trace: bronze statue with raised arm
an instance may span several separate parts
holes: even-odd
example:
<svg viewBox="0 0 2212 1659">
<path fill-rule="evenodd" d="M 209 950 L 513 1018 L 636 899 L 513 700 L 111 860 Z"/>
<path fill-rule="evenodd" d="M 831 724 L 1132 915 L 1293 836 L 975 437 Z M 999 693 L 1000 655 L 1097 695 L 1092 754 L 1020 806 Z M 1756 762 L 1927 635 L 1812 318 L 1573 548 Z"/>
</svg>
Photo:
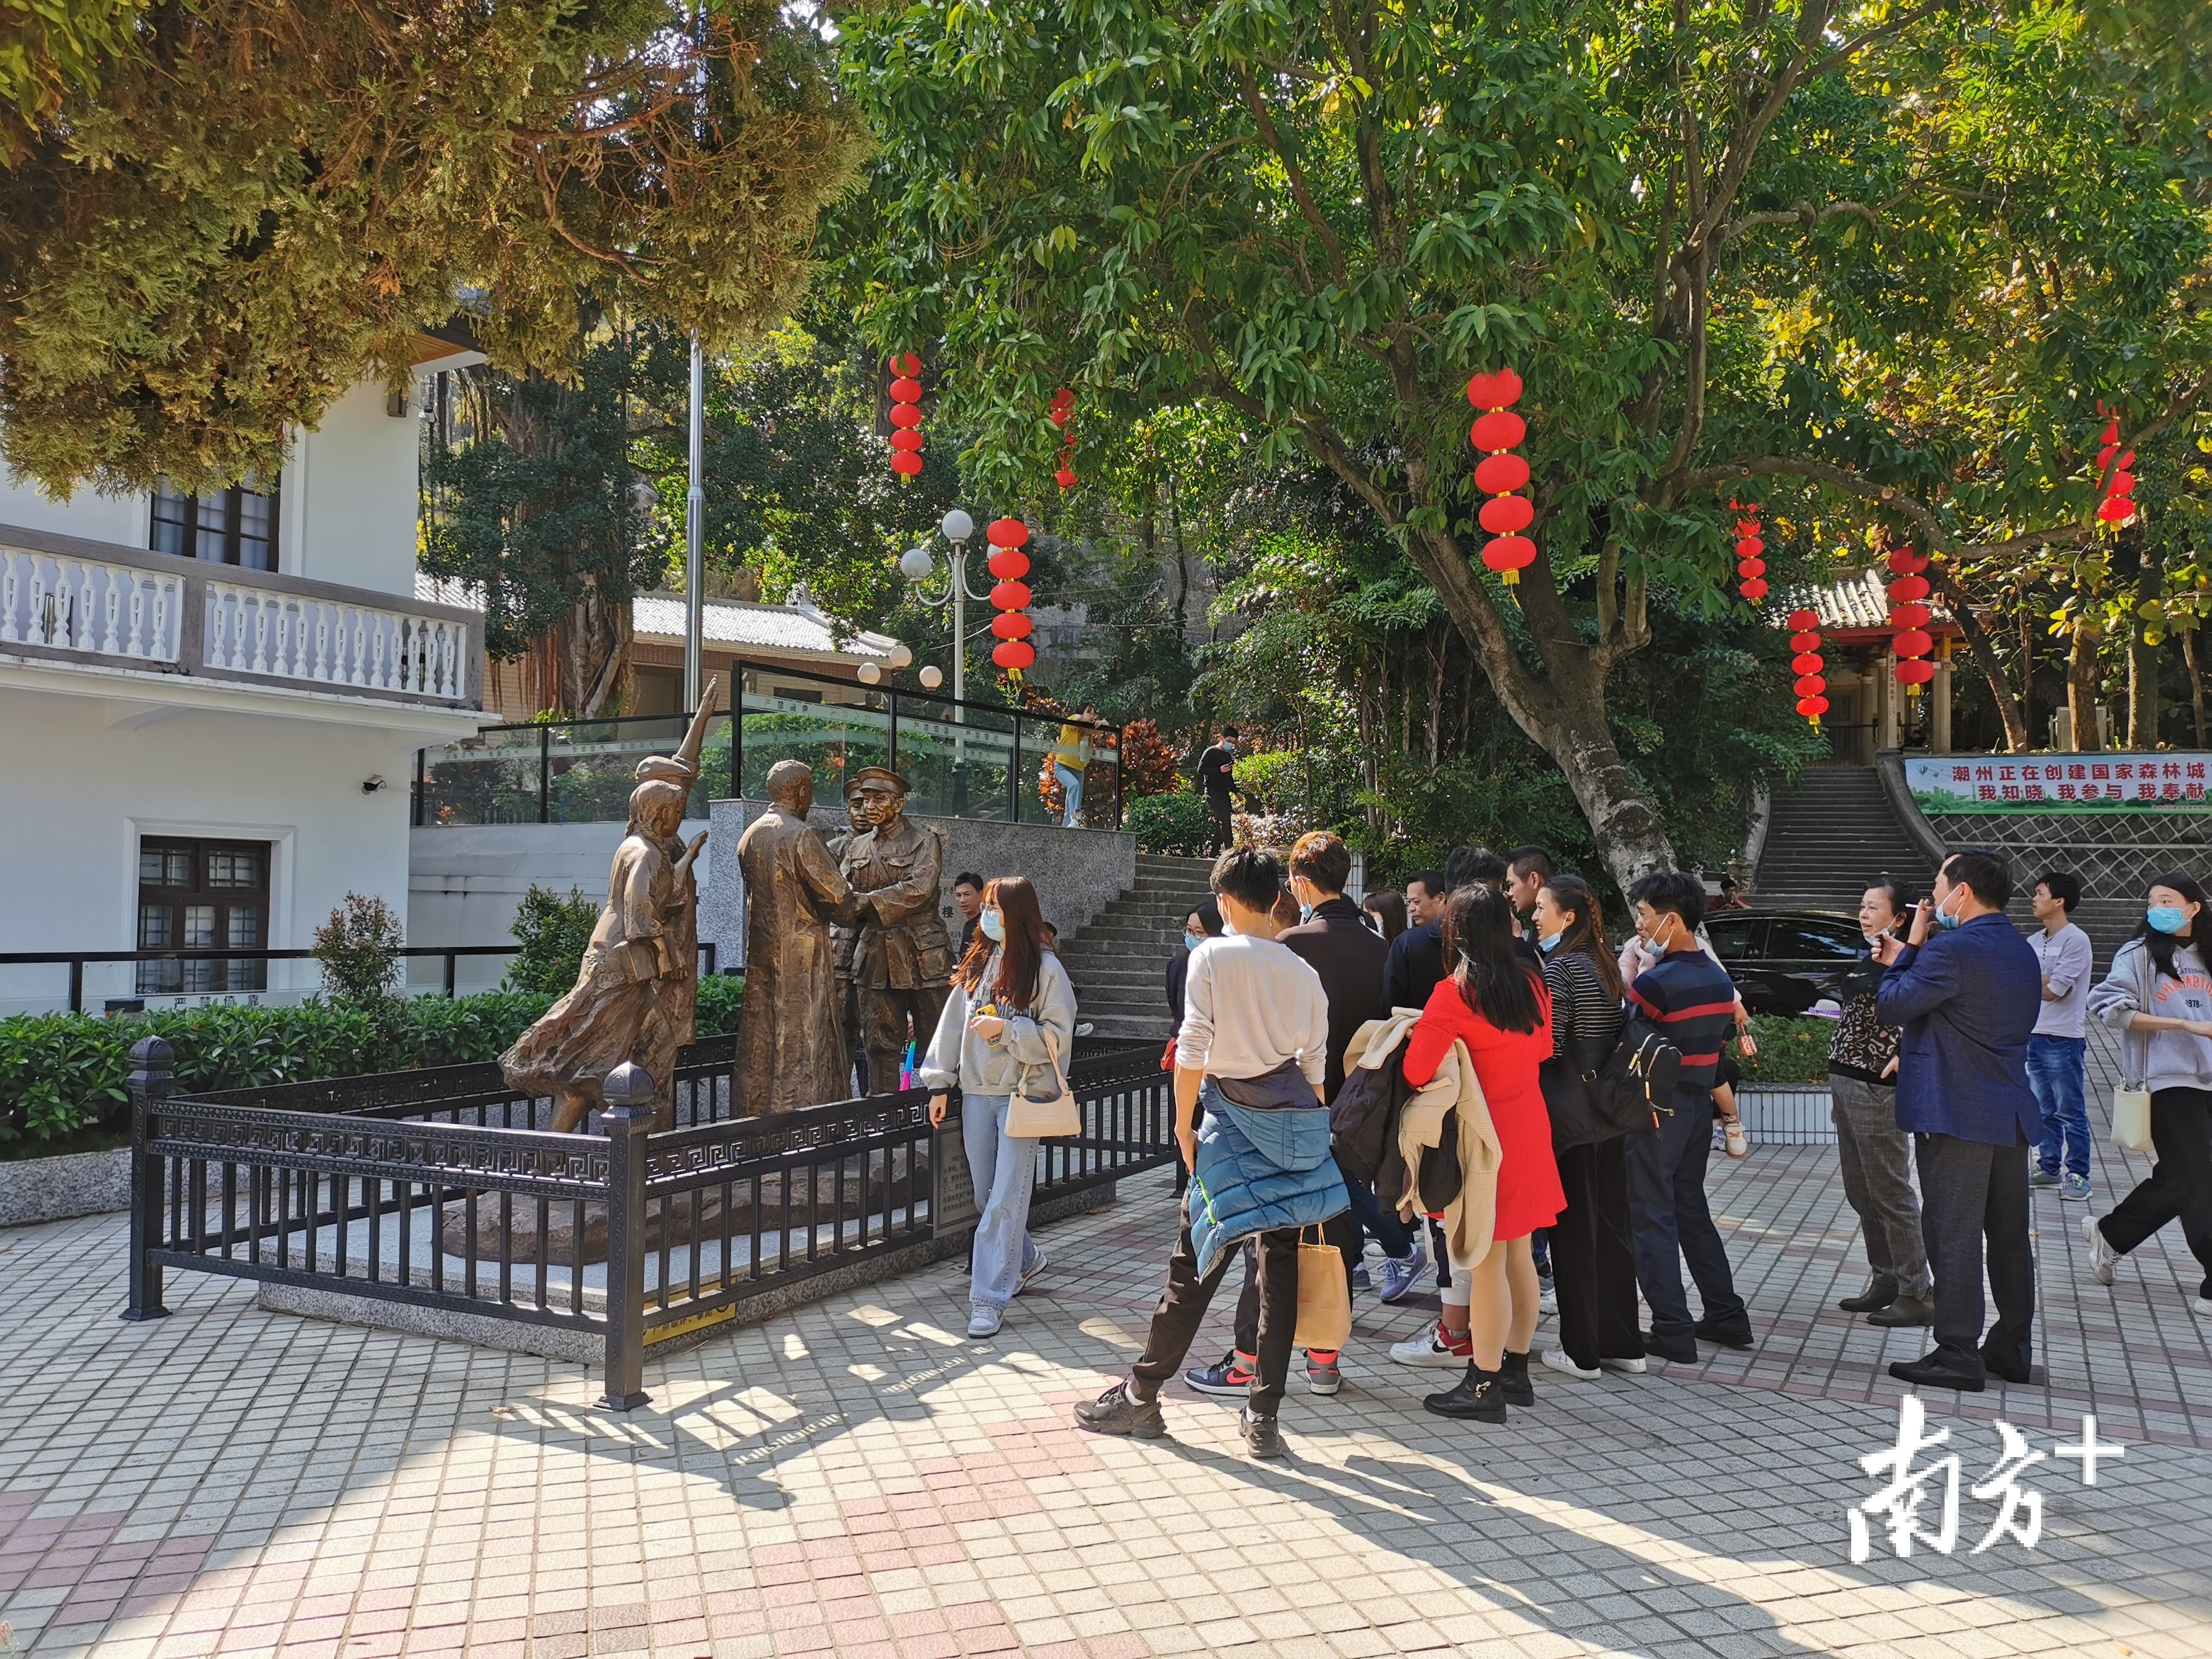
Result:
<svg viewBox="0 0 2212 1659">
<path fill-rule="evenodd" d="M 697 986 L 696 889 L 692 866 L 708 836 L 702 831 L 686 848 L 678 837 L 691 788 L 697 779 L 705 732 L 719 697 L 719 680 L 710 680 L 681 747 L 673 757 L 647 757 L 637 764 L 628 827 L 611 864 L 607 898 L 584 955 L 575 985 L 500 1058 L 509 1087 L 556 1101 L 551 1127 L 564 1133 L 580 1129 L 590 1108 L 600 1103 L 603 1081 L 619 1064 L 635 1063 L 653 1077 L 656 1088 L 655 1130 L 673 1127 L 673 1074 L 678 1051 L 694 1040 Z"/>
</svg>

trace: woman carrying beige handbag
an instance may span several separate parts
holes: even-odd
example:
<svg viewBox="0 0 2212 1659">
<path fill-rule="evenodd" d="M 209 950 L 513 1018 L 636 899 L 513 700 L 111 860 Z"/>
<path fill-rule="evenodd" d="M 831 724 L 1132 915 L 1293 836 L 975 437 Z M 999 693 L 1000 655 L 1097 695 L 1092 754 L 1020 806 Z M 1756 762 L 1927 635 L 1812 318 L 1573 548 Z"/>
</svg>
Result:
<svg viewBox="0 0 2212 1659">
<path fill-rule="evenodd" d="M 1049 945 L 1033 885 L 1024 878 L 1006 876 L 987 884 L 974 940 L 955 971 L 947 1001 L 921 1066 L 922 1085 L 936 1091 L 929 1105 L 932 1126 L 944 1122 L 951 1086 L 962 1089 L 962 1138 L 975 1193 L 981 1207 L 971 1256 L 969 1336 L 989 1337 L 1000 1330 L 1006 1307 L 1048 1263 L 1026 1226 L 1036 1162 L 1038 1115 L 1028 1111 L 1040 1094 L 1048 1113 L 1066 1092 L 1060 1059 L 1072 1047 L 1076 1007 L 1072 984 Z"/>
<path fill-rule="evenodd" d="M 2148 890 L 2144 923 L 2118 953 L 2106 980 L 2090 991 L 2089 1009 L 2098 1018 L 2128 1033 L 2131 1091 L 2125 1086 L 2114 1096 L 2115 1142 L 2126 1146 L 2141 1137 L 2141 1096 L 2148 1094 L 2148 1140 L 2156 1159 L 2151 1176 L 2135 1188 L 2107 1216 L 2083 1222 L 2093 1275 L 2102 1284 L 2112 1284 L 2117 1261 L 2170 1221 L 2179 1218 L 2186 1241 L 2204 1272 L 2191 1303 L 2195 1313 L 2212 1318 L 2212 942 L 2205 890 L 2189 877 L 2161 876 Z M 2123 1115 L 2136 1118 L 2122 1140 Z"/>
</svg>

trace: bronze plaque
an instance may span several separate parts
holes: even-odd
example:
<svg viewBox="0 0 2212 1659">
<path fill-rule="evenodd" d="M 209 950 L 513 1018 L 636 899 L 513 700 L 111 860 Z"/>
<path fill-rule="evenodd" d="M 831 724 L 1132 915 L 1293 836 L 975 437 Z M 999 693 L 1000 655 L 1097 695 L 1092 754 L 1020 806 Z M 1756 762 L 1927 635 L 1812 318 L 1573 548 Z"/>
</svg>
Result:
<svg viewBox="0 0 2212 1659">
<path fill-rule="evenodd" d="M 962 1137 L 962 1121 L 957 1111 L 948 1112 L 943 1124 L 933 1131 L 930 1152 L 932 1233 L 937 1237 L 973 1224 L 981 1216 Z"/>
</svg>

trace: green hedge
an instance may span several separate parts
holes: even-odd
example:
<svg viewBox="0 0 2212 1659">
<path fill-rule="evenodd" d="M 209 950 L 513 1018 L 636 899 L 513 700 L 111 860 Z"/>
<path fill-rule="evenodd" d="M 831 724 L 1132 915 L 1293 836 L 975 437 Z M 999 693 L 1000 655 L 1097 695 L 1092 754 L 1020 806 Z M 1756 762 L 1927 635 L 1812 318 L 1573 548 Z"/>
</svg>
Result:
<svg viewBox="0 0 2212 1659">
<path fill-rule="evenodd" d="M 331 1005 L 315 1000 L 290 1006 L 218 1006 L 110 1018 L 64 1014 L 0 1018 L 0 1142 L 61 1139 L 82 1130 L 127 1124 L 129 1051 L 144 1035 L 159 1034 L 173 1045 L 179 1091 L 195 1092 L 494 1060 L 555 1000 L 547 994 L 501 991 L 453 998 L 421 997 L 365 1006 Z M 702 1036 L 734 1031 L 744 981 L 718 975 L 701 985 L 696 1029 Z"/>
<path fill-rule="evenodd" d="M 1140 849 L 1147 854 L 1195 856 L 1206 854 L 1213 839 L 1213 820 L 1208 802 L 1194 793 L 1178 793 L 1139 798 L 1126 804 L 1122 828 L 1137 837 Z"/>
<path fill-rule="evenodd" d="M 1753 1016 L 1752 1025 L 1759 1052 L 1755 1060 L 1742 1065 L 1747 1083 L 1768 1085 L 1826 1085 L 1827 1052 L 1838 1024 L 1833 1019 L 1759 1014 Z"/>
</svg>

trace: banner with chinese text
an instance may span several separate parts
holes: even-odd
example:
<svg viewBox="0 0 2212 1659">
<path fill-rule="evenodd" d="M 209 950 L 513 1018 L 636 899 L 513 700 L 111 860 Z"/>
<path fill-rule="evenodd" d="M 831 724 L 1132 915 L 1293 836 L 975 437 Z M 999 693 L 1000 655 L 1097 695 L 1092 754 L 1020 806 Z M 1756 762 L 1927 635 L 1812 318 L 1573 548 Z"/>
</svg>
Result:
<svg viewBox="0 0 2212 1659">
<path fill-rule="evenodd" d="M 2094 755 L 1915 757 L 1905 760 L 1906 785 L 1923 812 L 2164 811 L 2206 810 L 2208 781 L 2212 781 L 2212 754 L 2182 753 L 2107 754 Z"/>
</svg>

